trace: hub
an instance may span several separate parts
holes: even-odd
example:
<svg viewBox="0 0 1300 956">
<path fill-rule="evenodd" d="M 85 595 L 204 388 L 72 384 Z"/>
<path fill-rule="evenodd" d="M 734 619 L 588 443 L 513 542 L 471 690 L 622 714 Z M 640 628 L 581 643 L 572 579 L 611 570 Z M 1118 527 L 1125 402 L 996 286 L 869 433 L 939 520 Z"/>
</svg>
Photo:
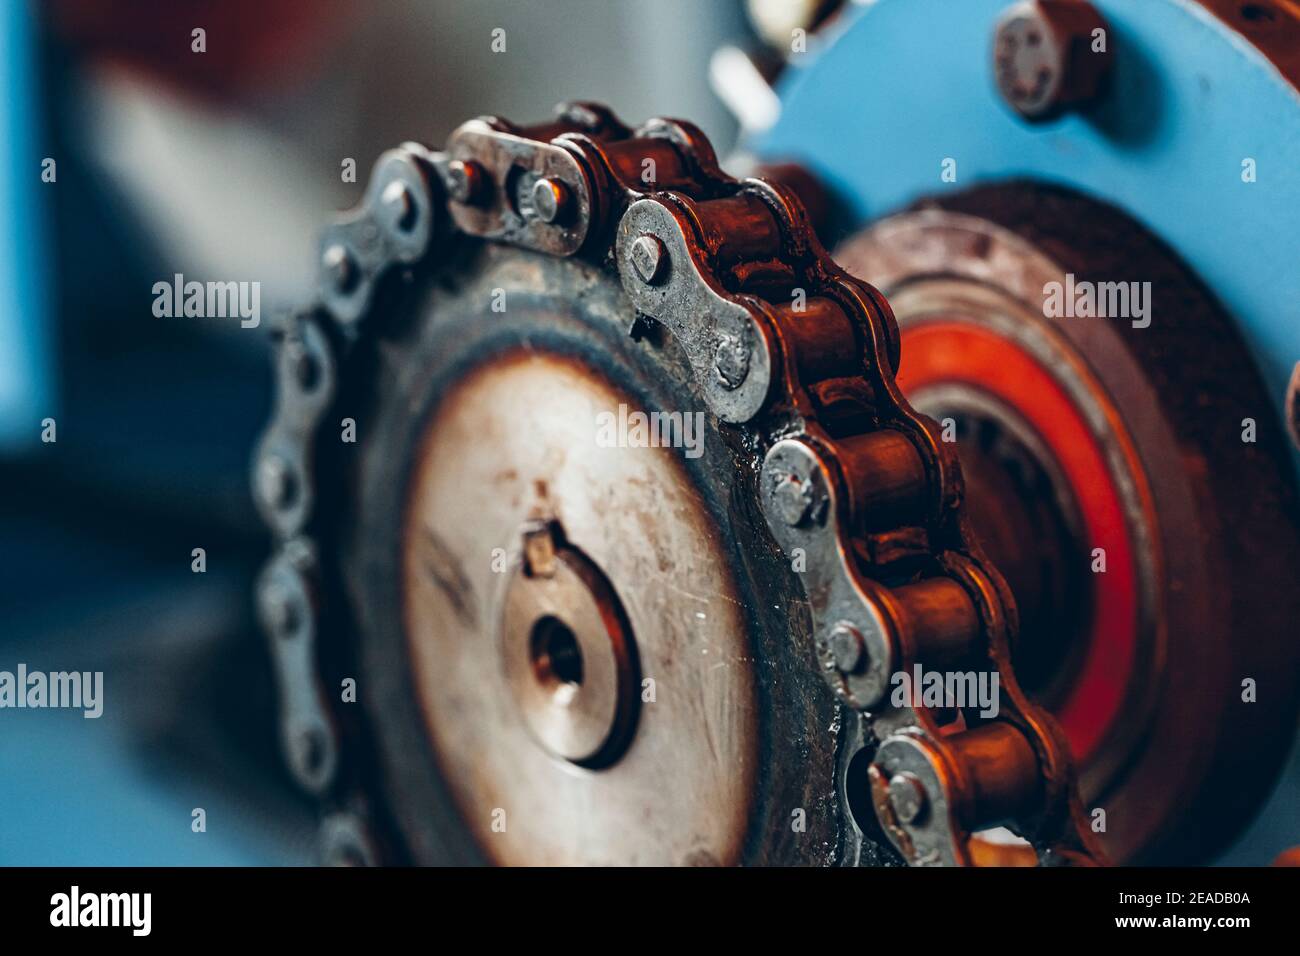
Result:
<svg viewBox="0 0 1300 956">
<path fill-rule="evenodd" d="M 1013 652 L 1017 678 L 1023 688 L 1048 707 L 1060 706 L 1079 672 L 1092 627 L 1089 579 L 1078 572 L 1089 564 L 1080 503 L 1055 454 L 1029 423 L 1013 408 L 982 389 L 958 382 L 916 386 L 908 395 L 915 408 L 939 420 L 953 423 L 972 521 L 984 549 L 1007 580 L 1015 596 L 1021 626 Z"/>
<path fill-rule="evenodd" d="M 538 743 L 552 755 L 581 766 L 596 768 L 609 765 L 622 754 L 634 726 L 641 696 L 636 649 L 624 610 L 603 572 L 574 548 L 556 543 L 563 540 L 558 524 L 542 523 L 530 525 L 522 535 L 521 558 L 510 571 L 501 623 L 503 669 L 508 692 L 517 703 L 521 717 Z"/>
</svg>

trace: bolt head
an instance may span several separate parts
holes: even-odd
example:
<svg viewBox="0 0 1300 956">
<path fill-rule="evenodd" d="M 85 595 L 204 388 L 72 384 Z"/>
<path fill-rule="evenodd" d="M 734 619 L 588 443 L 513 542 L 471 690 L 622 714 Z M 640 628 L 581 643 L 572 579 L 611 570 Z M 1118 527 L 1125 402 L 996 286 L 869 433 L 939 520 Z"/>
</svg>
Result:
<svg viewBox="0 0 1300 956">
<path fill-rule="evenodd" d="M 300 617 L 298 605 L 292 593 L 283 583 L 273 582 L 265 587 L 261 596 L 262 611 L 267 625 L 276 636 L 287 636 L 297 629 Z"/>
<path fill-rule="evenodd" d="M 409 232 L 414 226 L 418 217 L 418 211 L 409 187 L 400 180 L 394 180 L 385 187 L 380 196 L 380 210 L 385 224 L 394 231 Z"/>
<path fill-rule="evenodd" d="M 471 204 L 477 202 L 483 191 L 486 175 L 481 165 L 471 160 L 467 161 L 453 160 L 446 168 L 445 181 L 449 196 L 452 200 L 462 204 Z"/>
<path fill-rule="evenodd" d="M 277 508 L 286 506 L 292 499 L 294 486 L 292 469 L 287 461 L 279 455 L 273 454 L 263 458 L 258 467 L 257 474 L 257 486 L 259 494 L 266 504 Z"/>
<path fill-rule="evenodd" d="M 889 780 L 888 789 L 891 807 L 900 821 L 905 824 L 912 824 L 919 820 L 927 807 L 928 799 L 924 785 L 915 774 L 905 772 L 896 774 Z"/>
<path fill-rule="evenodd" d="M 369 865 L 369 858 L 364 849 L 358 844 L 354 842 L 336 838 L 335 840 L 327 844 L 322 852 L 323 861 L 326 866 L 337 867 L 364 867 Z"/>
<path fill-rule="evenodd" d="M 538 219 L 549 224 L 561 222 L 565 218 L 570 206 L 571 196 L 569 189 L 563 182 L 548 178 L 541 178 L 536 181 L 531 190 L 532 207 Z"/>
<path fill-rule="evenodd" d="M 1025 0 L 1009 9 L 997 23 L 994 41 L 994 67 L 999 91 L 1010 106 L 1026 119 L 1037 122 L 1055 118 L 1070 109 L 1083 106 L 1099 96 L 1109 72 L 1111 58 L 1108 35 L 1103 50 L 1093 50 L 1093 32 L 1098 29 L 1106 30 L 1106 23 L 1092 5 L 1081 0 Z"/>
<path fill-rule="evenodd" d="M 322 263 L 327 279 L 333 288 L 344 293 L 351 291 L 356 286 L 358 277 L 356 264 L 346 247 L 337 242 L 327 247 L 322 257 Z"/>
<path fill-rule="evenodd" d="M 323 732 L 317 726 L 300 729 L 293 739 L 295 763 L 306 778 L 313 779 L 318 775 L 325 763 L 327 747 Z"/>
<path fill-rule="evenodd" d="M 809 518 L 813 510 L 814 498 L 810 483 L 792 474 L 777 483 L 772 494 L 773 502 L 780 517 L 789 527 L 796 527 Z"/>
<path fill-rule="evenodd" d="M 313 355 L 299 342 L 294 341 L 285 346 L 285 363 L 294 381 L 305 391 L 312 389 L 319 379 L 319 366 Z"/>
<path fill-rule="evenodd" d="M 637 274 L 644 283 L 653 284 L 662 279 L 667 262 L 667 254 L 663 243 L 655 236 L 647 234 L 634 239 L 629 251 L 629 257 Z"/>
<path fill-rule="evenodd" d="M 837 624 L 828 637 L 828 644 L 832 660 L 837 670 L 842 673 L 848 674 L 859 670 L 866 657 L 866 650 L 864 638 L 858 630 L 847 624 Z"/>
<path fill-rule="evenodd" d="M 726 389 L 736 389 L 744 382 L 748 375 L 750 360 L 750 350 L 747 344 L 732 336 L 721 336 L 714 354 L 714 367 L 719 381 Z"/>
</svg>

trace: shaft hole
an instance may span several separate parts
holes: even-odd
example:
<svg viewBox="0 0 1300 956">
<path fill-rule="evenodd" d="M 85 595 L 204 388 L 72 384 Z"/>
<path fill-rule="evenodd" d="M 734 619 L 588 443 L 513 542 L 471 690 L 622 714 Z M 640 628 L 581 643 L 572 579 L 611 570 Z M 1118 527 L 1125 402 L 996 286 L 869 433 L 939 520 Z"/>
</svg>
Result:
<svg viewBox="0 0 1300 956">
<path fill-rule="evenodd" d="M 566 684 L 574 688 L 581 686 L 583 679 L 583 657 L 577 640 L 571 629 L 556 617 L 548 615 L 541 618 L 534 624 L 530 637 L 530 656 L 535 675 L 543 685 L 555 689 Z"/>
</svg>

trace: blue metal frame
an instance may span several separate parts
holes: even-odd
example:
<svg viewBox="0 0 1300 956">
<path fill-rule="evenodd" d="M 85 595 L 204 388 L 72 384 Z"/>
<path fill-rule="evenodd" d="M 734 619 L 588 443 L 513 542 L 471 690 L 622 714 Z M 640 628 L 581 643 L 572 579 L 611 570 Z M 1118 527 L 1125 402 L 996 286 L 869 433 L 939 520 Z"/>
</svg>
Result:
<svg viewBox="0 0 1300 956">
<path fill-rule="evenodd" d="M 794 159 L 806 165 L 851 203 L 851 216 L 862 223 L 897 210 L 919 197 L 1021 176 L 1058 183 L 1117 204 L 1174 247 L 1238 318 L 1280 410 L 1291 370 L 1300 357 L 1300 94 L 1254 46 L 1191 0 L 1093 0 L 1108 20 L 1115 61 L 1114 84 L 1106 102 L 1089 118 L 1073 115 L 1040 127 L 1024 123 L 1005 106 L 994 85 L 991 50 L 994 24 L 1010 0 L 878 0 L 846 15 L 829 43 L 798 61 L 782 83 L 783 117 L 752 146 L 765 159 Z M 957 159 L 957 183 L 941 182 L 941 162 Z M 1257 182 L 1242 182 L 1242 161 L 1256 160 Z"/>
</svg>

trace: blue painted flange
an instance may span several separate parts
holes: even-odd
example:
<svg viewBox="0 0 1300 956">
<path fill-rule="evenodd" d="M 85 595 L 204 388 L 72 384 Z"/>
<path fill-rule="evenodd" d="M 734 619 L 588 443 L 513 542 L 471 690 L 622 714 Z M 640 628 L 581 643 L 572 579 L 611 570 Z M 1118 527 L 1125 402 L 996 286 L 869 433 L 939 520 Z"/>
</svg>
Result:
<svg viewBox="0 0 1300 956">
<path fill-rule="evenodd" d="M 825 45 L 798 56 L 782 82 L 783 116 L 752 147 L 764 160 L 796 159 L 849 201 L 851 218 L 863 224 L 928 195 L 1021 176 L 1065 185 L 1120 206 L 1175 248 L 1238 318 L 1280 410 L 1291 370 L 1300 357 L 1300 95 L 1266 58 L 1237 33 L 1190 0 L 1094 0 L 1109 23 L 1115 62 L 1111 91 L 1093 112 L 1034 127 L 1018 119 L 997 93 L 992 68 L 992 33 L 1007 0 L 876 0 L 846 14 Z M 943 161 L 957 160 L 957 182 L 945 184 L 940 177 Z M 1254 159 L 1257 181 L 1243 182 L 1243 162 Z"/>
</svg>

